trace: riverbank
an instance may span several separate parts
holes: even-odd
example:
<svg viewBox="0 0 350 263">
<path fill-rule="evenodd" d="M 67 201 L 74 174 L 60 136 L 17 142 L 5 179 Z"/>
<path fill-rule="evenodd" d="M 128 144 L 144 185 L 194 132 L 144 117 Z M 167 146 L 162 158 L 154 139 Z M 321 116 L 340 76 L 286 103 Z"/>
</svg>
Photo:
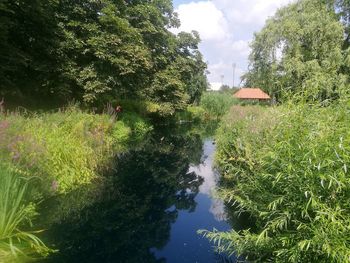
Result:
<svg viewBox="0 0 350 263">
<path fill-rule="evenodd" d="M 8 262 L 16 259 L 34 256 L 44 256 L 51 252 L 36 236 L 34 230 L 39 230 L 27 224 L 36 217 L 36 203 L 56 195 L 67 194 L 85 185 L 91 184 L 110 168 L 114 156 L 129 149 L 133 144 L 140 143 L 153 128 L 144 118 L 128 112 L 118 113 L 112 111 L 108 114 L 97 114 L 82 111 L 75 107 L 71 107 L 54 113 L 45 113 L 41 114 L 24 112 L 17 112 L 5 114 L 0 114 L 0 156 L 1 160 L 0 181 L 4 197 L 0 201 L 1 222 L 0 227 L 0 262 Z M 20 231 L 25 229 L 29 231 Z"/>
<path fill-rule="evenodd" d="M 127 100 L 119 101 L 122 111 L 118 111 L 110 107 L 101 114 L 82 110 L 76 106 L 44 113 L 31 112 L 26 110 L 19 110 L 0 114 L 0 157 L 2 161 L 0 178 L 4 194 L 11 192 L 10 198 L 3 198 L 0 205 L 3 216 L 0 228 L 0 261 L 8 262 L 15 259 L 19 261 L 26 261 L 32 257 L 46 256 L 54 251 L 41 242 L 38 230 L 50 228 L 53 222 L 65 219 L 75 212 L 82 210 L 89 202 L 93 202 L 94 193 L 103 187 L 104 175 L 117 168 L 119 164 L 115 164 L 115 156 L 128 151 L 136 145 L 141 145 L 147 142 L 147 136 L 154 127 L 149 123 L 166 124 L 173 129 L 183 129 L 176 122 L 194 122 L 195 124 L 191 129 L 185 128 L 185 133 L 190 132 L 189 136 L 197 136 L 206 137 L 216 129 L 218 120 L 222 117 L 224 111 L 237 102 L 225 93 L 205 93 L 199 106 L 188 106 L 187 111 L 178 112 L 174 117 L 170 115 L 167 119 L 156 113 L 153 105 Z M 50 210 L 53 217 L 42 220 L 37 220 L 42 216 L 38 209 L 38 204 L 53 199 L 60 203 L 44 209 Z M 44 227 L 39 227 L 36 222 L 46 221 Z M 19 216 L 15 221 L 11 216 L 12 212 Z M 11 230 L 5 227 L 9 224 L 13 224 Z M 34 222 L 34 227 L 27 221 Z M 147 116 L 153 117 L 148 121 Z M 15 201 L 19 206 L 13 205 Z M 17 241 L 13 242 L 14 237 Z"/>
<path fill-rule="evenodd" d="M 194 262 L 222 262 L 209 241 L 196 233 L 197 229 L 205 227 L 228 230 L 229 226 L 225 221 L 223 204 L 211 196 L 211 192 L 218 180 L 218 176 L 211 167 L 212 159 L 215 147 L 211 140 L 199 133 L 197 125 L 183 125 L 155 128 L 150 137 L 143 145 L 117 156 L 115 160 L 116 166 L 113 171 L 97 184 L 79 189 L 68 194 L 59 196 L 41 203 L 40 208 L 41 217 L 35 223 L 46 230 L 40 236 L 47 245 L 58 250 L 42 262 L 76 262 L 77 257 L 83 262 L 156 262 L 160 261 L 173 262 L 189 261 Z"/>
<path fill-rule="evenodd" d="M 239 213 L 245 212 L 250 214 L 255 226 L 240 231 L 222 232 L 204 232 L 207 237 L 216 242 L 220 250 L 244 256 L 247 260 L 257 262 L 346 262 L 349 258 L 350 245 L 349 233 L 350 221 L 348 168 L 350 164 L 350 132 L 349 105 L 347 101 L 341 101 L 325 107 L 305 104 L 286 104 L 275 108 L 256 107 L 233 107 L 223 120 L 217 136 L 217 163 L 220 168 L 223 178 L 219 195 Z"/>
<path fill-rule="evenodd" d="M 238 105 L 242 103 L 236 99 L 232 96 L 233 90 L 224 91 L 212 91 L 203 93 L 200 102 L 197 106 L 193 105 L 189 105 L 185 110 L 177 113 L 176 118 L 179 122 L 192 122 L 199 123 L 218 122 L 229 110 L 233 105 Z"/>
</svg>

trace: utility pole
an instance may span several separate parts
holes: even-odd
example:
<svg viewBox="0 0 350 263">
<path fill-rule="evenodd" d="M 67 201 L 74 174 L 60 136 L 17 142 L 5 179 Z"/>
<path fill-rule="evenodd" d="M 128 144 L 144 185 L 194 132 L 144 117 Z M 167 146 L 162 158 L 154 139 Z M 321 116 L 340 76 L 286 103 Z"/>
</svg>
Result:
<svg viewBox="0 0 350 263">
<path fill-rule="evenodd" d="M 233 82 L 232 88 L 234 88 L 235 80 L 235 75 L 236 63 L 234 63 L 232 64 L 233 72 L 233 81 L 232 84 Z"/>
</svg>

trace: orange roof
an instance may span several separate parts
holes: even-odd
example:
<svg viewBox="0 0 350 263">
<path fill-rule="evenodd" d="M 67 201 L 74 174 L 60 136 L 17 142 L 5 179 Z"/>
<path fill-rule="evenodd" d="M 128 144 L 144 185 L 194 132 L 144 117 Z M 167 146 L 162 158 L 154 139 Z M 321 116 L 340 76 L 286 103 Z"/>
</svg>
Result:
<svg viewBox="0 0 350 263">
<path fill-rule="evenodd" d="M 241 88 L 233 95 L 234 97 L 242 99 L 270 99 L 270 96 L 264 92 L 259 88 Z"/>
</svg>

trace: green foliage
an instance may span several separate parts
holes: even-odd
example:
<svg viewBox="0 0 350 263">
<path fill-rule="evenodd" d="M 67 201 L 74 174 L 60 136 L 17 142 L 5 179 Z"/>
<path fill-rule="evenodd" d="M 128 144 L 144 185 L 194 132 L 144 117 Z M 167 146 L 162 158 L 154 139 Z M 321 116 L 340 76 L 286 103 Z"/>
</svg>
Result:
<svg viewBox="0 0 350 263">
<path fill-rule="evenodd" d="M 345 38 L 343 46 L 343 49 L 348 49 L 350 45 L 350 17 L 350 1 L 348 0 L 323 0 L 327 5 L 329 9 L 333 9 L 337 15 L 344 26 L 345 30 Z"/>
<path fill-rule="evenodd" d="M 212 92 L 207 92 L 203 94 L 203 95 L 200 102 L 200 106 L 204 109 L 208 116 L 208 118 L 215 118 L 217 119 L 221 117 L 229 110 L 232 105 L 238 104 L 238 102 L 230 93 Z"/>
<path fill-rule="evenodd" d="M 58 1 L 52 0 L 15 1 L 5 0 L 0 2 L 0 10 L 1 14 L 0 23 L 0 55 L 1 59 L 0 72 L 0 95 L 13 100 L 22 101 L 26 99 L 28 104 L 32 96 L 40 94 L 42 98 L 47 98 L 51 95 L 52 81 L 57 79 L 56 87 L 61 85 L 60 77 L 62 77 L 60 66 L 61 68 L 62 61 L 60 55 L 60 32 L 58 23 L 55 20 L 55 9 Z M 55 104 L 56 98 L 51 96 L 51 102 Z"/>
<path fill-rule="evenodd" d="M 36 232 L 23 231 L 23 228 L 27 228 L 33 218 L 36 214 L 33 204 L 27 201 L 28 197 L 28 182 L 16 174 L 14 169 L 12 169 L 0 163 L 0 262 L 15 262 L 28 260 L 30 257 L 45 256 L 52 251 L 45 246 L 41 240 L 35 235 Z"/>
<path fill-rule="evenodd" d="M 227 84 L 223 84 L 220 88 L 220 92 L 225 92 L 230 93 L 228 92 L 235 93 L 232 91 L 236 90 L 234 88 L 230 89 L 232 88 L 228 85 Z"/>
<path fill-rule="evenodd" d="M 125 148 L 123 144 L 129 140 L 132 132 L 131 128 L 126 124 L 122 121 L 117 121 L 115 126 L 113 130 L 113 138 L 114 138 L 116 142 L 124 142 L 121 144 L 121 148 Z"/>
<path fill-rule="evenodd" d="M 0 67 L 0 96 L 4 96 L 9 104 L 19 105 L 44 106 L 61 105 L 73 100 L 89 105 L 99 106 L 117 99 L 129 99 L 147 101 L 156 104 L 158 115 L 171 115 L 177 110 L 186 108 L 188 103 L 198 102 L 201 95 L 207 86 L 205 72 L 206 66 L 198 49 L 199 37 L 197 32 L 173 34 L 167 29 L 179 26 L 179 22 L 175 14 L 170 0 L 147 1 L 101 0 L 76 1 L 68 0 L 57 1 L 53 0 L 14 1 L 6 0 L 0 3 L 1 16 L 0 21 L 0 56 L 2 60 Z M 42 101 L 48 102 L 44 105 Z"/>
<path fill-rule="evenodd" d="M 165 246 L 170 238 L 171 226 L 181 211 L 193 211 L 196 207 L 196 196 L 203 179 L 194 172 L 188 173 L 190 163 L 200 164 L 203 150 L 203 143 L 201 137 L 195 131 L 181 130 L 182 126 L 169 128 L 162 126 L 160 130 L 154 130 L 153 134 L 144 145 L 120 155 L 116 159 L 117 166 L 111 176 L 107 176 L 93 185 L 72 192 L 64 196 L 57 196 L 42 203 L 43 211 L 41 217 L 47 230 L 44 234 L 48 243 L 56 246 L 60 251 L 52 255 L 52 261 L 59 262 L 75 262 L 78 257 L 81 262 L 160 262 L 150 248 L 161 248 Z"/>
<path fill-rule="evenodd" d="M 269 19 L 261 32 L 257 33 L 251 46 L 252 50 L 250 57 L 250 71 L 244 76 L 247 86 L 260 87 L 278 100 L 284 101 L 295 95 L 299 99 L 310 101 L 321 101 L 339 98 L 345 92 L 347 81 L 345 75 L 341 74 L 341 70 L 346 64 L 346 54 L 343 50 L 344 28 L 332 10 L 327 7 L 323 1 L 309 0 L 301 0 L 280 9 L 273 17 Z"/>
<path fill-rule="evenodd" d="M 220 250 L 241 255 L 251 262 L 348 262 L 350 257 L 349 234 L 350 221 L 348 168 L 350 164 L 348 80 L 346 76 L 348 69 L 348 52 L 344 38 L 344 27 L 335 12 L 341 11 L 341 17 L 346 17 L 345 1 L 337 1 L 341 8 L 333 8 L 334 0 L 329 6 L 329 1 L 299 0 L 279 10 L 274 17 L 270 18 L 261 32 L 257 33 L 252 44 L 252 52 L 250 56 L 250 70 L 245 76 L 246 86 L 260 86 L 271 95 L 285 104 L 277 108 L 251 107 L 233 107 L 223 120 L 217 138 L 218 143 L 217 162 L 223 177 L 219 194 L 232 208 L 238 214 L 249 214 L 255 223 L 251 227 L 224 233 L 216 231 L 200 231 L 216 244 Z"/>
<path fill-rule="evenodd" d="M 152 126 L 139 116 L 133 113 L 123 113 L 121 119 L 122 120 L 116 123 L 120 122 L 124 123 L 124 126 L 130 127 L 131 135 L 131 140 L 139 141 L 145 137 L 145 133 L 146 134 L 153 130 Z"/>
<path fill-rule="evenodd" d="M 176 121 L 179 123 L 188 123 L 193 122 L 198 123 L 202 121 L 205 121 L 206 112 L 205 111 L 202 107 L 198 106 L 188 106 L 186 110 L 181 111 L 176 114 Z"/>
<path fill-rule="evenodd" d="M 203 119 L 203 116 L 205 116 L 205 111 L 202 107 L 194 106 L 190 106 L 187 108 L 187 112 L 190 114 L 190 118 L 193 120 L 197 121 Z"/>
<path fill-rule="evenodd" d="M 202 95 L 201 100 L 199 106 L 189 105 L 185 110 L 179 111 L 176 115 L 176 119 L 181 122 L 199 122 L 218 121 L 229 109 L 233 105 L 241 103 L 232 96 L 231 91 L 224 91 L 226 92 L 220 91 L 222 92 L 207 92 Z"/>
<path fill-rule="evenodd" d="M 345 101 L 326 107 L 304 105 L 285 105 L 277 108 L 245 107 L 234 107 L 224 120 L 219 130 L 217 159 L 223 178 L 222 189 L 219 194 L 229 203 L 238 206 L 238 213 L 245 211 L 257 219 L 255 228 L 225 233 L 215 232 L 202 232 L 218 245 L 220 249 L 245 256 L 253 262 L 345 262 L 349 261 L 350 241 L 349 229 L 350 225 L 349 202 L 350 185 L 349 178 L 350 152 L 349 101 Z"/>
<path fill-rule="evenodd" d="M 124 113 L 121 119 L 116 121 L 115 117 L 105 114 L 100 115 L 84 112 L 73 107 L 66 110 L 54 113 L 38 114 L 18 114 L 0 115 L 0 156 L 2 160 L 17 165 L 23 176 L 36 176 L 40 178 L 41 192 L 46 194 L 65 193 L 77 188 L 83 184 L 87 184 L 97 177 L 100 172 L 108 167 L 112 157 L 117 153 L 125 149 L 129 142 L 142 139 L 151 129 L 150 125 L 138 116 Z"/>
</svg>

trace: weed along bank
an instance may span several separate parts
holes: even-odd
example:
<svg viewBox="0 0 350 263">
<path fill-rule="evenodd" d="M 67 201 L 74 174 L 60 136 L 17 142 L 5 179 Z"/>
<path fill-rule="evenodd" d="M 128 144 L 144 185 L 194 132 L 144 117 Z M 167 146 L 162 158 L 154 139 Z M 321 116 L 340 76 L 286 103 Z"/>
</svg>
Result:
<svg viewBox="0 0 350 263">
<path fill-rule="evenodd" d="M 74 263 L 78 262 L 105 263 L 234 263 L 243 262 L 266 263 L 350 263 L 350 2 L 341 0 L 249 1 L 138 0 L 30 1 L 4 0 L 0 5 L 0 263 Z"/>
</svg>

